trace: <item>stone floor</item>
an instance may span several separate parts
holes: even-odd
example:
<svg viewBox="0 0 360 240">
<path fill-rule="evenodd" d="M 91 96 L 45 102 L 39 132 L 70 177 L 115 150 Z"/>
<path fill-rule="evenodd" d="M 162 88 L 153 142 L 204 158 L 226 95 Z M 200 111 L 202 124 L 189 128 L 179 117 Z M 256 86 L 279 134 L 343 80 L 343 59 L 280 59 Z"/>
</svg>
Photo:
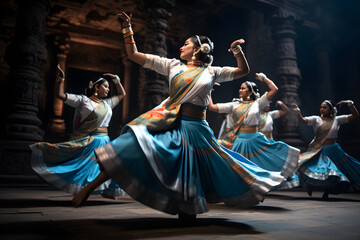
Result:
<svg viewBox="0 0 360 240">
<path fill-rule="evenodd" d="M 181 226 L 176 217 L 146 207 L 126 196 L 116 200 L 106 199 L 99 196 L 91 196 L 86 204 L 80 208 L 71 207 L 72 196 L 56 189 L 46 184 L 19 184 L 1 183 L 0 188 L 0 236 L 0 240 L 20 239 L 133 239 L 293 239 L 360 239 L 360 194 L 354 194 L 330 195 L 330 199 L 326 201 L 321 199 L 322 192 L 314 192 L 312 198 L 300 190 L 271 192 L 263 203 L 248 209 L 239 209 L 227 207 L 222 204 L 209 204 L 210 211 L 204 214 L 198 215 L 194 226 Z"/>
</svg>

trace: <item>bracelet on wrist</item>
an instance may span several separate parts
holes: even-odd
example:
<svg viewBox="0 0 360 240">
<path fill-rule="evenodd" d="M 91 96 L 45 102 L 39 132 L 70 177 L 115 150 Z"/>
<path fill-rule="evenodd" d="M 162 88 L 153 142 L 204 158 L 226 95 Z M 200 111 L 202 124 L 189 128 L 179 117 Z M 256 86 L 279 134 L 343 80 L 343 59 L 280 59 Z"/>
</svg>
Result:
<svg viewBox="0 0 360 240">
<path fill-rule="evenodd" d="M 263 81 L 266 77 L 267 76 L 263 73 L 260 73 L 258 74 L 258 78 L 262 83 Z"/>
<path fill-rule="evenodd" d="M 122 31 L 123 34 L 126 34 L 130 32 L 133 32 L 132 28 L 130 25 L 129 27 L 123 28 Z"/>
<path fill-rule="evenodd" d="M 240 53 L 242 53 L 242 49 L 240 45 L 238 45 L 232 50 L 231 50 L 234 55 L 236 55 Z"/>
<path fill-rule="evenodd" d="M 118 83 L 121 82 L 121 81 L 118 75 L 114 75 L 116 76 L 112 79 L 114 83 Z"/>
<path fill-rule="evenodd" d="M 124 39 L 133 35 L 134 35 L 134 32 L 131 31 L 131 32 L 124 34 L 123 37 Z"/>
<path fill-rule="evenodd" d="M 245 55 L 242 51 L 240 55 L 240 53 L 238 54 L 234 54 L 234 56 L 235 58 L 239 56 L 243 56 L 244 58 Z"/>
<path fill-rule="evenodd" d="M 349 108 L 350 107 L 354 105 L 354 103 L 352 100 L 348 100 L 347 104 Z"/>
</svg>

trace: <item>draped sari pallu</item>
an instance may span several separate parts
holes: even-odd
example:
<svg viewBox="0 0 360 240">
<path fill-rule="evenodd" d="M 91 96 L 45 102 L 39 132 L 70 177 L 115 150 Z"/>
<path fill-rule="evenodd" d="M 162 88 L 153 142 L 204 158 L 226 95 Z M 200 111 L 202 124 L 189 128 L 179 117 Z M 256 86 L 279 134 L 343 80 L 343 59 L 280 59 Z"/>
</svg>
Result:
<svg viewBox="0 0 360 240">
<path fill-rule="evenodd" d="M 266 123 L 267 119 L 269 115 L 269 113 L 267 112 L 265 113 L 264 113 L 260 115 L 259 124 L 259 131 L 263 133 L 268 139 L 273 139 L 272 131 L 264 131 L 262 130 L 264 127 Z"/>
<path fill-rule="evenodd" d="M 80 155 L 87 146 L 92 142 L 94 138 L 91 134 L 97 134 L 97 130 L 106 115 L 108 109 L 104 101 L 102 101 L 87 118 L 83 121 L 79 127 L 71 137 L 69 141 L 65 142 L 52 144 L 53 143 L 40 142 L 35 145 L 43 151 L 45 161 L 49 163 L 58 163 L 66 160 L 73 157 L 78 154 Z M 106 131 L 100 131 L 102 135 Z"/>
<path fill-rule="evenodd" d="M 299 166 L 303 165 L 305 163 L 321 151 L 325 142 L 326 139 L 330 131 L 333 124 L 334 120 L 327 121 L 329 122 L 324 123 L 317 129 L 315 139 L 310 144 L 307 151 L 303 153 L 300 154 L 299 159 Z"/>
<path fill-rule="evenodd" d="M 225 129 L 224 133 L 222 135 L 219 139 L 219 143 L 229 149 L 231 149 L 234 142 L 237 134 L 240 132 L 241 128 L 244 128 L 243 122 L 251 107 L 253 103 L 254 102 L 249 102 L 251 103 L 244 104 L 244 103 L 239 106 L 232 114 L 232 117 L 234 121 L 234 128 L 229 127 Z"/>
<path fill-rule="evenodd" d="M 198 81 L 205 69 L 206 68 L 194 68 L 189 70 L 181 72 L 174 76 L 171 82 L 171 86 L 170 97 L 164 100 L 160 105 L 149 111 L 141 115 L 129 123 L 128 122 L 127 126 L 134 125 L 144 125 L 150 130 L 164 130 L 169 129 L 174 126 L 179 116 L 182 101 L 187 94 L 191 91 Z"/>
</svg>

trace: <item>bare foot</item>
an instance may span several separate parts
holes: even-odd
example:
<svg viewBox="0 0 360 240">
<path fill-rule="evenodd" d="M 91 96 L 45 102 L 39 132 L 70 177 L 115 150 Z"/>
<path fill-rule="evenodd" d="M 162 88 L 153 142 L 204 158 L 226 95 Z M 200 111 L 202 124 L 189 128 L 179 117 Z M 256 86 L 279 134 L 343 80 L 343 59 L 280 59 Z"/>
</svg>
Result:
<svg viewBox="0 0 360 240">
<path fill-rule="evenodd" d="M 83 188 L 82 190 L 73 197 L 72 204 L 73 207 L 78 208 L 76 207 L 81 207 L 83 204 L 88 198 L 91 192 L 86 190 L 86 188 Z"/>
<path fill-rule="evenodd" d="M 72 205 L 75 207 L 79 207 L 87 200 L 90 195 L 96 188 L 109 179 L 109 178 L 105 172 L 104 174 L 103 170 L 95 179 L 84 187 L 79 193 L 75 195 L 72 201 Z"/>
</svg>

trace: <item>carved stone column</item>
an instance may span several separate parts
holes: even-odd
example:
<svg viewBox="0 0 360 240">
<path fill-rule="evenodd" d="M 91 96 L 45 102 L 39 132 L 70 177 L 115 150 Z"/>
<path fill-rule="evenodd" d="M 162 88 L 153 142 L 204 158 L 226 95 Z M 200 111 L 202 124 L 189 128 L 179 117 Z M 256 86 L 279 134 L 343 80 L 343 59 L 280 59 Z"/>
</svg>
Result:
<svg viewBox="0 0 360 240">
<path fill-rule="evenodd" d="M 155 0 L 153 1 L 143 1 L 144 9 L 146 12 L 146 20 L 145 18 L 147 32 L 144 47 L 144 52 L 158 55 L 163 57 L 167 56 L 166 36 L 168 28 L 168 18 L 171 16 L 170 9 L 175 6 L 175 0 Z M 139 91 L 140 111 L 144 112 L 154 107 L 162 102 L 169 95 L 168 90 L 168 83 L 167 78 L 150 70 L 144 70 L 140 77 Z"/>
<path fill-rule="evenodd" d="M 58 98 L 54 97 L 53 110 L 53 116 L 50 120 L 49 127 L 51 138 L 58 142 L 64 140 L 66 132 L 65 122 L 62 117 L 63 111 L 63 101 Z M 55 44 L 58 48 L 58 52 L 57 55 L 58 63 L 63 70 L 66 76 L 66 60 L 70 47 L 69 42 L 70 38 L 66 33 L 61 35 L 57 35 L 55 39 Z M 64 85 L 66 85 L 66 78 L 65 76 L 65 81 Z M 64 87 L 61 91 L 64 92 Z M 54 79 L 55 82 L 58 79 Z"/>
<path fill-rule="evenodd" d="M 295 48 L 295 40 L 297 35 L 295 29 L 295 24 L 296 16 L 291 12 L 280 8 L 273 14 L 271 23 L 272 25 L 272 36 L 276 43 L 277 52 L 275 74 L 276 78 L 276 82 L 279 88 L 280 99 L 289 107 L 292 103 L 300 104 L 298 93 L 299 83 L 300 85 L 301 75 L 297 63 L 297 58 Z M 285 142 L 295 147 L 303 148 L 304 144 L 300 137 L 298 126 L 299 122 L 294 112 L 290 110 L 281 120 L 278 134 L 278 138 Z"/>
<path fill-rule="evenodd" d="M 16 13 L 17 5 L 12 1 L 1 1 L 0 4 L 1 11 L 0 20 L 0 84 L 2 87 L 6 86 L 6 82 L 7 76 L 9 72 L 9 65 L 5 60 L 5 56 L 6 50 L 12 39 L 14 35 L 14 31 L 16 22 L 15 13 Z M 2 139 L 5 135 L 5 115 L 0 120 L 0 135 Z M 3 93 L 0 97 L 0 101 L 3 103 L 7 103 L 9 99 L 6 99 L 6 95 Z M 3 109 L 4 111 L 4 106 Z"/>
<path fill-rule="evenodd" d="M 8 97 L 12 104 L 8 117 L 6 128 L 6 138 L 14 140 L 39 141 L 43 139 L 43 132 L 41 128 L 41 122 L 37 115 L 38 111 L 38 97 L 42 87 L 42 81 L 40 74 L 46 60 L 46 49 L 44 45 L 44 32 L 46 11 L 50 3 L 50 0 L 21 0 L 19 6 L 14 39 L 7 49 L 6 55 L 6 59 L 10 66 L 10 70 L 7 81 L 9 85 L 7 89 L 10 94 Z"/>
<path fill-rule="evenodd" d="M 320 35 L 314 39 L 316 54 L 317 52 L 317 61 L 318 65 L 317 70 L 317 82 L 316 87 L 321 90 L 318 94 L 318 99 L 314 99 L 319 103 L 325 99 L 329 99 L 333 100 L 334 99 L 333 86 L 331 77 L 330 62 L 330 47 L 327 41 Z"/>
<path fill-rule="evenodd" d="M 8 115 L 6 120 L 5 139 L 1 141 L 0 145 L 1 149 L 0 174 L 5 175 L 28 175 L 33 174 L 30 165 L 30 153 L 29 144 L 43 139 L 43 131 L 41 128 L 41 122 L 37 115 L 38 111 L 38 100 L 40 92 L 42 88 L 42 81 L 40 73 L 47 59 L 47 54 L 45 46 L 44 36 L 45 18 L 47 10 L 50 4 L 50 0 L 20 0 L 17 13 L 17 18 L 14 38 L 8 47 L 6 53 L 5 58 L 10 67 L 6 82 L 6 86 L 4 92 L 8 101 L 4 105 L 8 107 L 7 111 Z"/>
</svg>

